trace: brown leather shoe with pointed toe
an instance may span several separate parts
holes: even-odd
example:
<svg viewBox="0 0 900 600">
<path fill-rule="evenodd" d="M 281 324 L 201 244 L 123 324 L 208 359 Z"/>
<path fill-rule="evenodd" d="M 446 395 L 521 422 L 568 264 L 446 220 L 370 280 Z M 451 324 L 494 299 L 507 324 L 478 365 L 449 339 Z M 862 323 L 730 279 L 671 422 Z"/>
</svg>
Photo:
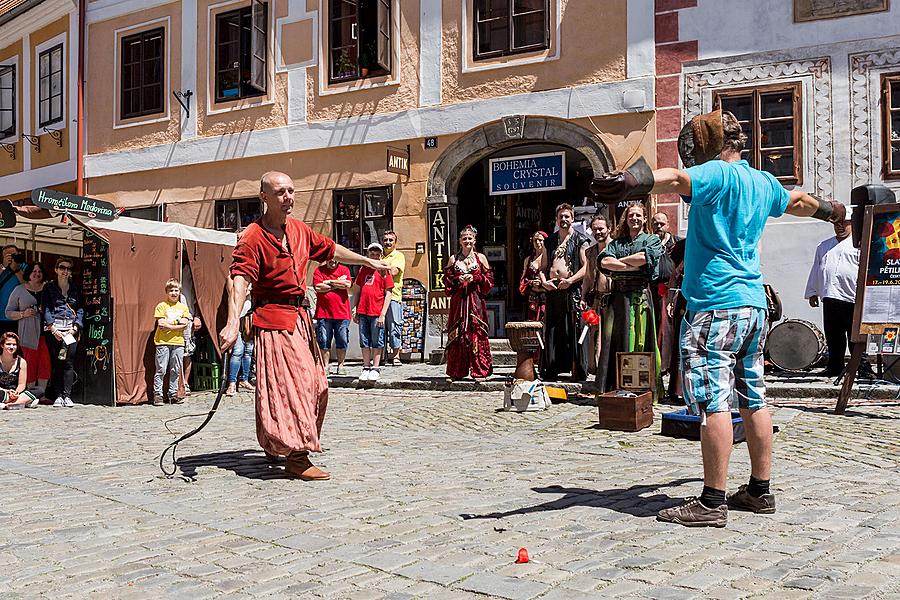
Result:
<svg viewBox="0 0 900 600">
<path fill-rule="evenodd" d="M 289 476 L 298 478 L 304 481 L 320 481 L 329 480 L 331 477 L 329 473 L 313 465 L 310 461 L 307 453 L 292 453 L 287 460 L 285 471 Z"/>
</svg>

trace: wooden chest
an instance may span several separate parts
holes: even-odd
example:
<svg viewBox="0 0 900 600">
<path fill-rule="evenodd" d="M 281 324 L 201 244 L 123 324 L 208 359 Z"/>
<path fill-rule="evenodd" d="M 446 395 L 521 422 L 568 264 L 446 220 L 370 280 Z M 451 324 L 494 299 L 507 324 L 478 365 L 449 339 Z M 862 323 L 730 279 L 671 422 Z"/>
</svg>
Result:
<svg viewBox="0 0 900 600">
<path fill-rule="evenodd" d="M 616 395 L 624 389 L 596 395 L 600 427 L 604 429 L 633 432 L 638 431 L 649 426 L 653 423 L 653 399 L 652 392 L 638 392 L 635 396 L 627 397 Z"/>
<path fill-rule="evenodd" d="M 653 423 L 653 400 L 656 381 L 655 370 L 655 358 L 653 354 L 640 352 L 625 353 L 619 352 L 617 356 L 617 390 L 596 395 L 598 407 L 600 427 L 605 429 L 634 432 L 649 426 Z"/>
</svg>

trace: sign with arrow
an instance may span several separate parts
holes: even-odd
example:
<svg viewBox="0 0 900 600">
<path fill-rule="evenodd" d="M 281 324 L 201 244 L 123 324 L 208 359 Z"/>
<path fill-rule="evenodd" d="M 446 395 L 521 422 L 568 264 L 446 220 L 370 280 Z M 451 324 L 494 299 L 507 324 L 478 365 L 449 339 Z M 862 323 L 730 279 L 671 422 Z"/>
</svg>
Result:
<svg viewBox="0 0 900 600">
<path fill-rule="evenodd" d="M 111 221 L 118 217 L 117 209 L 112 203 L 91 198 L 79 196 L 44 188 L 37 188 L 32 191 L 31 198 L 34 205 L 45 209 L 107 221 Z"/>
</svg>

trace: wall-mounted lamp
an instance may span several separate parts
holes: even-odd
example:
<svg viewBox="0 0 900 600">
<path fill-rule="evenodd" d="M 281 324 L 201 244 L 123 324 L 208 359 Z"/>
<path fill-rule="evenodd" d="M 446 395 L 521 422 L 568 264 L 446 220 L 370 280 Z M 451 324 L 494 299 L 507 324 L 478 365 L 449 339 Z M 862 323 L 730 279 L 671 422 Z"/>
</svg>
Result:
<svg viewBox="0 0 900 600">
<path fill-rule="evenodd" d="M 40 145 L 40 136 L 33 136 L 25 134 L 22 134 L 22 137 L 30 143 L 33 147 L 34 151 L 40 153 L 41 150 Z"/>
<path fill-rule="evenodd" d="M 174 96 L 186 113 L 186 118 L 190 119 L 190 99 L 194 93 L 190 90 L 186 90 L 183 92 L 175 90 L 173 93 Z"/>
<path fill-rule="evenodd" d="M 41 129 L 48 134 L 49 134 L 51 138 L 55 141 L 58 147 L 62 147 L 62 130 L 51 129 L 44 127 Z"/>
</svg>

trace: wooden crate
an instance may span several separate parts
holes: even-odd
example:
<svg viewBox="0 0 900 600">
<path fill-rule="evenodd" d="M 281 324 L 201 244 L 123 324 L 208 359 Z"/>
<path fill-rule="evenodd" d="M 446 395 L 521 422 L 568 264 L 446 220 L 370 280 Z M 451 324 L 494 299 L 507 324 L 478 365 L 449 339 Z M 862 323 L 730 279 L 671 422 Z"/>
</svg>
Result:
<svg viewBox="0 0 900 600">
<path fill-rule="evenodd" d="M 617 396 L 617 391 L 614 391 L 596 395 L 600 427 L 604 429 L 633 432 L 638 431 L 649 426 L 653 423 L 653 400 L 652 393 L 648 391 L 629 397 Z"/>
<path fill-rule="evenodd" d="M 596 395 L 600 426 L 605 429 L 634 432 L 650 426 L 653 422 L 653 398 L 655 386 L 655 356 L 651 353 L 636 352 L 630 353 L 619 352 L 617 356 L 617 390 Z M 620 393 L 630 393 L 634 396 L 624 396 Z"/>
</svg>

